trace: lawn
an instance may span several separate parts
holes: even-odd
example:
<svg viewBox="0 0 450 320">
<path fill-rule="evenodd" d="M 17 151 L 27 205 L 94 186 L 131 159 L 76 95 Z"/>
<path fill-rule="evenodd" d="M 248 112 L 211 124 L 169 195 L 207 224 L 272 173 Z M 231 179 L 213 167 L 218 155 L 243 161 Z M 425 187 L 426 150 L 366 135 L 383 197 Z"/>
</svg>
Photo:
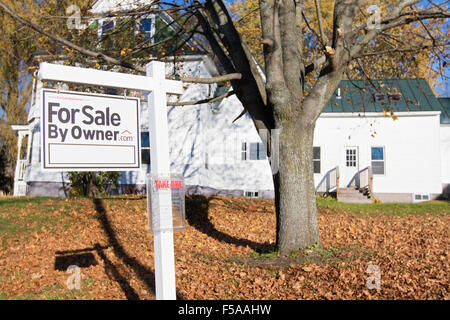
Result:
<svg viewBox="0 0 450 320">
<path fill-rule="evenodd" d="M 438 201 L 416 204 L 344 204 L 328 198 L 318 198 L 318 217 L 321 245 L 293 253 L 287 257 L 279 257 L 275 249 L 275 218 L 273 201 L 265 199 L 252 199 L 218 196 L 189 196 L 186 201 L 186 231 L 175 233 L 175 249 L 177 294 L 179 299 L 449 299 L 449 242 L 450 202 Z M 94 201 L 89 199 L 21 198 L 3 197 L 0 201 L 0 299 L 154 299 L 154 262 L 151 233 L 147 233 L 146 210 L 146 199 L 141 197 L 114 197 Z M 68 265 L 79 265 L 81 273 L 80 289 L 68 290 L 67 282 L 71 274 L 67 272 Z M 367 283 L 374 265 L 380 272 L 380 290 L 368 288 Z"/>
<path fill-rule="evenodd" d="M 429 201 L 417 203 L 384 203 L 362 204 L 345 203 L 336 201 L 336 199 L 329 197 L 325 198 L 319 197 L 317 199 L 318 208 L 325 210 L 329 209 L 335 212 L 346 212 L 355 214 L 370 215 L 372 216 L 381 215 L 406 216 L 411 215 L 421 215 L 434 214 L 439 215 L 446 214 L 450 214 L 450 201 Z"/>
</svg>

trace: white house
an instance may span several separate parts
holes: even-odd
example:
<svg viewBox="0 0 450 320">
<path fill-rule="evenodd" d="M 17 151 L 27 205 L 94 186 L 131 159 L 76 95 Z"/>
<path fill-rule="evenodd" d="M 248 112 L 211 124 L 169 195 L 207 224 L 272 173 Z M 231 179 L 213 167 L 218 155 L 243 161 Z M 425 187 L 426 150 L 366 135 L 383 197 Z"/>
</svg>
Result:
<svg viewBox="0 0 450 320">
<path fill-rule="evenodd" d="M 317 122 L 314 139 L 314 173 L 317 193 L 337 193 L 338 199 L 356 202 L 370 202 L 367 196 L 374 197 L 386 202 L 391 201 L 413 202 L 445 197 L 450 194 L 450 118 L 449 99 L 437 99 L 424 79 L 403 79 L 399 80 L 355 81 L 342 81 L 338 89 L 328 103 Z M 218 102 L 179 107 L 168 107 L 171 167 L 171 172 L 183 174 L 189 193 L 212 193 L 258 197 L 273 197 L 272 171 L 264 150 L 261 139 L 248 115 L 232 122 L 243 109 L 235 95 Z M 64 172 L 45 172 L 41 170 L 40 157 L 40 106 L 37 102 L 40 88 L 38 84 L 33 93 L 27 125 L 13 126 L 19 135 L 19 150 L 24 137 L 29 136 L 26 155 L 18 157 L 15 180 L 14 195 L 65 196 L 69 181 Z M 139 172 L 123 172 L 119 182 L 121 192 L 132 189 L 142 190 L 145 186 L 146 176 L 150 172 L 147 115 L 147 102 L 142 100 L 141 120 L 142 162 L 146 163 Z M 219 72 L 212 60 L 205 54 L 191 54 L 178 59 L 176 65 L 168 58 L 166 64 L 166 74 L 186 74 L 190 76 L 208 77 L 217 76 Z M 212 84 L 188 84 L 179 101 L 199 100 L 218 95 L 230 89 Z M 110 1 L 100 2 L 93 6 L 99 13 L 110 8 Z M 152 32 L 156 16 L 149 16 L 148 32 Z M 161 19 L 165 21 L 170 18 L 164 13 Z M 100 27 L 107 25 L 109 21 L 101 21 Z"/>
<path fill-rule="evenodd" d="M 395 201 L 409 202 L 433 199 L 448 196 L 450 180 L 450 118 L 449 99 L 437 99 L 424 79 L 402 79 L 398 80 L 358 81 L 342 81 L 339 88 L 330 100 L 317 121 L 314 138 L 314 173 L 317 192 L 332 193 L 339 189 L 338 198 L 355 202 L 368 202 L 361 194 L 353 189 L 367 189 L 376 198 L 384 202 Z M 243 108 L 236 97 L 232 96 L 224 100 L 203 117 L 208 127 L 203 131 L 212 133 L 208 135 L 208 148 L 214 148 L 218 151 L 225 146 L 227 141 L 237 138 L 234 148 L 234 158 L 211 166 L 210 164 L 204 181 L 197 184 L 220 190 L 237 191 L 257 191 L 259 196 L 269 196 L 273 190 L 269 165 L 266 160 L 253 160 L 260 158 L 265 159 L 264 155 L 260 156 L 250 147 L 261 141 L 248 117 L 240 119 L 234 124 L 229 120 Z M 234 132 L 236 135 L 228 134 L 222 132 Z M 245 160 L 242 154 L 247 152 Z"/>
</svg>

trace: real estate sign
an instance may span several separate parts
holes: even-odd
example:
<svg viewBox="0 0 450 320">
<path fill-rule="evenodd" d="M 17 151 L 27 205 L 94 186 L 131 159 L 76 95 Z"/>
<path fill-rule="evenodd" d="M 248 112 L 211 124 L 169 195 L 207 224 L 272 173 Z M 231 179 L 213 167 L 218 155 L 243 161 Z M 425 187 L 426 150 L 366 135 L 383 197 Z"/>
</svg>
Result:
<svg viewBox="0 0 450 320">
<path fill-rule="evenodd" d="M 140 125 L 139 121 L 140 107 L 140 102 L 138 98 L 130 97 L 67 91 L 60 91 L 48 89 L 42 89 L 41 94 L 42 104 L 41 131 L 41 156 L 43 169 L 52 169 L 62 171 L 112 171 L 137 170 L 141 168 L 140 155 Z"/>
<path fill-rule="evenodd" d="M 41 162 L 44 170 L 70 171 L 107 171 L 114 170 L 121 171 L 138 170 L 140 166 L 140 148 L 139 99 L 134 98 L 99 94 L 42 89 L 40 97 L 42 109 L 41 120 Z M 157 299 L 176 299 L 174 247 L 173 240 L 173 228 L 181 223 L 171 218 L 173 210 L 172 193 L 184 201 L 183 184 L 179 179 L 168 184 L 169 179 L 174 180 L 170 173 L 169 143 L 167 115 L 167 94 L 183 94 L 182 81 L 166 79 L 165 62 L 153 61 L 146 65 L 146 76 L 45 63 L 40 64 L 37 80 L 39 87 L 45 81 L 76 83 L 101 87 L 119 88 L 142 91 L 148 93 L 148 118 L 150 137 L 151 174 L 158 178 L 151 196 L 151 202 L 157 204 L 152 212 L 152 219 L 159 222 L 154 229 L 155 289 Z M 184 217 L 184 202 L 175 202 L 174 208 L 183 212 L 176 217 Z"/>
</svg>

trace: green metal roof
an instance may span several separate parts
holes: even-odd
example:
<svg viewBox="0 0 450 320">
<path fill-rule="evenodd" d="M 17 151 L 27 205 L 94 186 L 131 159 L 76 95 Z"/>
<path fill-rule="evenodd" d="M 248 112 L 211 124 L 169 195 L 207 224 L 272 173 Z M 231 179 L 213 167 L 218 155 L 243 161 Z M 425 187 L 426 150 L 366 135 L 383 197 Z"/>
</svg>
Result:
<svg viewBox="0 0 450 320">
<path fill-rule="evenodd" d="M 444 124 L 450 124 L 450 97 L 445 97 L 447 98 L 438 98 L 438 100 L 441 104 L 442 108 L 441 115 L 441 123 Z"/>
<path fill-rule="evenodd" d="M 441 111 L 441 123 L 449 123 L 450 110 L 448 107 L 450 102 L 448 98 L 436 98 L 430 87 L 425 79 L 381 79 L 377 80 L 342 80 L 339 86 L 340 90 L 340 99 L 337 95 L 338 91 L 337 89 L 323 110 L 324 113 L 341 112 L 353 112 L 358 113 L 391 111 L 395 112 L 410 111 Z M 447 99 L 445 109 L 441 99 Z"/>
</svg>

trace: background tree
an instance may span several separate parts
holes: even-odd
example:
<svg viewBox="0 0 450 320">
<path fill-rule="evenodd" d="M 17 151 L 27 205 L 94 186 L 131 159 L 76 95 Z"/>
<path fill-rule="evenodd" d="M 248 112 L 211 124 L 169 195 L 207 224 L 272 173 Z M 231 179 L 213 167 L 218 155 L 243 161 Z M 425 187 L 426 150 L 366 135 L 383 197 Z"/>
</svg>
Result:
<svg viewBox="0 0 450 320">
<path fill-rule="evenodd" d="M 390 78 L 424 78 L 435 89 L 443 83 L 447 78 L 444 72 L 448 55 L 448 48 L 437 44 L 448 44 L 449 24 L 445 20 L 439 19 L 425 24 L 420 22 L 403 25 L 381 33 L 378 40 L 367 47 L 367 51 L 360 57 L 352 61 L 346 73 L 346 78 L 353 79 L 360 79 L 369 78 L 373 79 Z M 230 6 L 231 13 L 235 22 L 236 28 L 248 45 L 251 52 L 261 66 L 265 65 L 264 60 L 263 48 L 261 40 L 262 34 L 259 12 L 259 0 L 236 0 Z M 302 26 L 303 30 L 309 28 L 311 32 L 304 34 L 304 55 L 311 54 L 312 48 L 320 47 L 320 40 L 316 30 L 319 30 L 318 21 L 315 17 L 315 0 L 308 0 L 303 3 L 305 7 L 302 15 L 304 19 Z M 325 35 L 330 38 L 332 29 L 334 0 L 321 0 L 320 5 L 320 11 L 322 16 Z M 384 0 L 375 2 L 380 12 L 388 12 L 390 2 Z M 368 10 L 369 6 L 367 4 L 361 11 L 360 24 L 374 12 Z"/>
<path fill-rule="evenodd" d="M 117 188 L 117 182 L 120 177 L 121 173 L 119 172 L 68 172 L 67 174 L 71 184 L 70 193 L 69 191 L 70 196 L 76 197 L 80 196 L 87 197 L 96 197 L 100 195 L 110 194 L 112 188 Z"/>
<path fill-rule="evenodd" d="M 17 138 L 14 132 L 11 128 L 10 124 L 26 124 L 27 116 L 27 109 L 32 87 L 32 64 L 33 56 L 36 50 L 36 43 L 39 35 L 33 32 L 12 18 L 4 12 L 0 11 L 0 57 L 0 159 L 1 177 L 0 180 L 0 190 L 6 193 L 10 193 L 13 186 L 14 173 L 17 154 Z M 27 17 L 32 20 L 32 13 L 39 9 L 33 1 L 8 1 L 9 5 L 19 12 L 25 12 Z"/>
<path fill-rule="evenodd" d="M 278 169 L 273 175 L 277 224 L 277 243 L 282 254 L 319 243 L 313 173 L 313 139 L 315 124 L 324 107 L 346 74 L 355 69 L 354 63 L 362 64 L 359 74 L 366 74 L 363 62 L 369 58 L 393 53 L 393 58 L 427 49 L 446 63 L 448 39 L 444 37 L 443 41 L 431 33 L 432 25 L 440 19 L 447 19 L 450 15 L 445 4 L 438 5 L 430 0 L 426 2 L 415 0 L 389 0 L 379 11 L 379 19 L 367 14 L 366 8 L 372 2 L 364 0 L 335 0 L 331 11 L 324 12 L 332 16 L 331 23 L 324 20 L 320 0 L 314 0 L 314 14 L 307 20 L 307 2 L 299 0 L 259 0 L 265 75 L 264 79 L 248 46 L 236 28 L 231 14 L 223 0 L 173 2 L 172 10 L 177 10 L 182 14 L 190 12 L 191 26 L 198 26 L 197 34 L 208 42 L 210 51 L 225 75 L 214 79 L 196 79 L 202 83 L 221 80 L 230 80 L 235 94 L 244 107 L 244 113 L 249 112 L 256 127 L 267 142 L 269 156 L 278 155 Z M 24 19 L 0 1 L 0 7 L 17 20 L 68 48 L 107 64 L 122 66 L 140 72 L 145 71 L 142 67 L 120 57 L 109 56 L 97 50 L 89 50 Z M 387 34 L 406 25 L 425 25 L 425 32 L 418 34 L 424 40 L 416 45 L 394 41 L 384 47 L 380 45 Z M 152 10 L 167 10 L 168 3 L 164 2 L 160 7 L 142 7 L 126 14 Z M 271 141 L 278 136 L 279 148 L 273 151 Z M 407 61 L 399 59 L 397 64 L 403 68 L 408 65 Z M 187 83 L 192 79 L 181 78 Z M 269 132 L 267 139 L 263 133 Z M 380 74 L 387 70 L 380 69 Z"/>
</svg>

